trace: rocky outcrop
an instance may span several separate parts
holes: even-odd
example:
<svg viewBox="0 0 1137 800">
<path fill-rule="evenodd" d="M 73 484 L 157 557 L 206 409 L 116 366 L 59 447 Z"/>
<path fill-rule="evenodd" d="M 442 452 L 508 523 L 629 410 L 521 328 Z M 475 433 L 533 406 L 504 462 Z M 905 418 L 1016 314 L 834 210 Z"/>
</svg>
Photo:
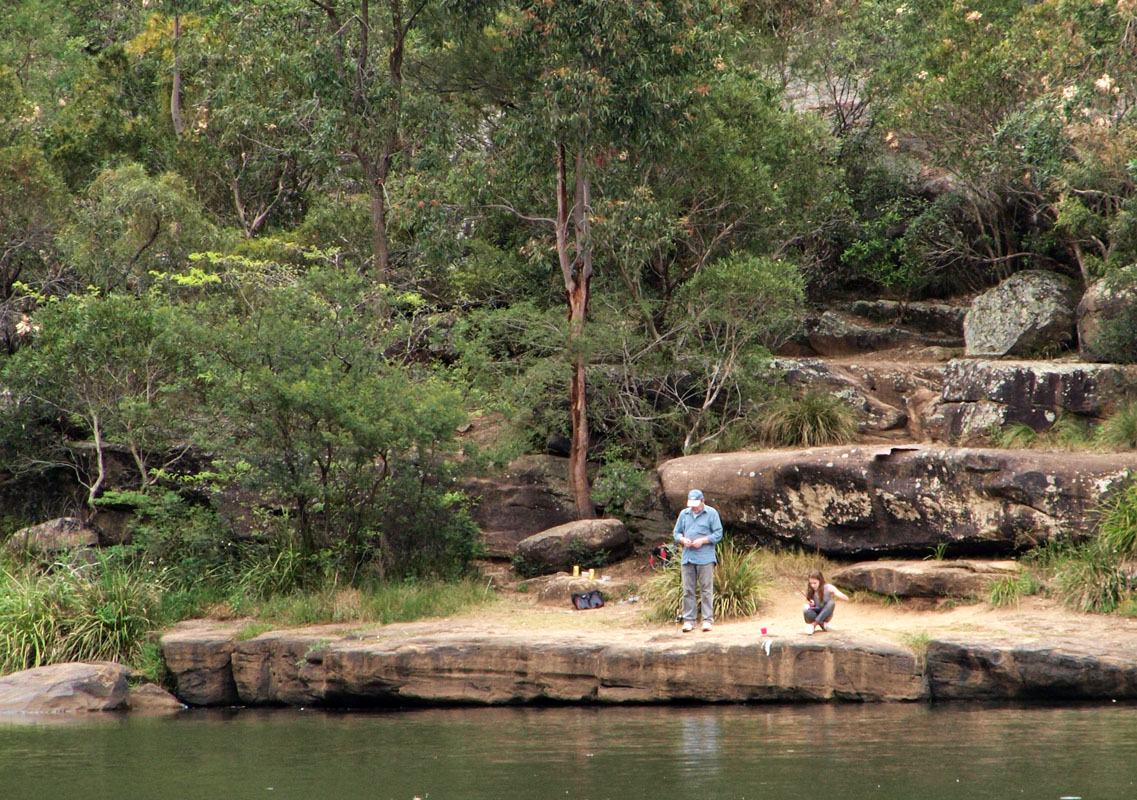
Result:
<svg viewBox="0 0 1137 800">
<path fill-rule="evenodd" d="M 240 701 L 233 677 L 232 656 L 238 630 L 236 626 L 215 626 L 204 623 L 184 623 L 162 637 L 161 644 L 164 658 L 168 669 L 175 677 L 176 696 L 186 703 L 197 706 L 232 705 Z"/>
<path fill-rule="evenodd" d="M 878 325 L 850 315 L 834 311 L 826 311 L 818 316 L 803 320 L 800 330 L 784 345 L 778 349 L 779 354 L 790 356 L 828 356 L 845 355 L 905 346 L 912 347 L 959 347 L 962 343 L 960 337 L 949 332 L 928 333 L 893 324 Z"/>
<path fill-rule="evenodd" d="M 1100 420 L 1114 412 L 1127 397 L 1137 393 L 1137 366 L 1105 365 L 1071 362 L 962 360 L 950 361 L 944 368 L 942 394 L 927 413 L 925 426 L 932 439 L 966 444 L 985 437 L 992 427 L 1001 427 L 1013 423 L 1023 423 L 1036 430 L 1046 430 L 1064 413 Z"/>
<path fill-rule="evenodd" d="M 489 556 L 499 558 L 511 558 L 519 541 L 529 536 L 576 519 L 572 494 L 568 481 L 567 459 L 550 456 L 531 455 L 515 460 L 504 474 L 494 477 L 466 479 L 459 487 L 475 501 L 473 517 L 483 532 Z"/>
<path fill-rule="evenodd" d="M 915 561 L 883 560 L 853 564 L 837 570 L 828 576 L 833 583 L 844 588 L 868 590 L 879 594 L 903 597 L 950 597 L 975 599 L 985 597 L 993 582 L 1010 577 L 1015 578 L 1022 572 L 1019 564 L 1012 560 L 925 560 Z"/>
<path fill-rule="evenodd" d="M 12 552 L 26 553 L 36 557 L 52 557 L 68 553 L 80 553 L 99 547 L 99 536 L 97 530 L 80 519 L 71 517 L 63 517 L 19 530 L 9 536 L 4 542 L 5 548 Z"/>
<path fill-rule="evenodd" d="M 1105 652 L 1100 644 L 1066 639 L 1045 639 L 1040 641 L 1022 642 L 1003 640 L 978 643 L 965 641 L 931 641 L 926 652 L 926 665 L 931 695 L 935 700 L 1091 700 L 1137 698 L 1137 642 L 1131 642 L 1128 647 Z"/>
<path fill-rule="evenodd" d="M 624 524 L 618 519 L 591 519 L 566 523 L 526 538 L 518 543 L 515 552 L 529 574 L 544 574 L 569 570 L 574 563 L 579 564 L 600 558 L 606 561 L 625 556 L 630 553 L 632 545 Z"/>
<path fill-rule="evenodd" d="M 212 662 L 231 657 L 232 678 L 241 704 L 343 707 L 564 702 L 583 703 L 810 701 L 850 700 L 858 702 L 993 699 L 1137 699 L 1137 643 L 1105 647 L 1099 642 L 1065 639 L 932 640 L 923 654 L 862 634 L 829 633 L 822 637 L 766 637 L 731 643 L 708 638 L 694 639 L 676 633 L 583 635 L 579 633 L 476 634 L 466 633 L 417 635 L 383 629 L 377 633 L 345 635 L 336 629 L 271 632 L 243 642 L 212 640 L 217 656 L 201 653 Z M 205 698 L 211 706 L 226 703 L 224 695 Z"/>
<path fill-rule="evenodd" d="M 963 323 L 967 310 L 966 306 L 920 301 L 905 302 L 877 299 L 879 300 L 858 300 L 838 308 L 874 322 L 905 326 L 936 335 L 942 339 L 950 340 L 957 343 L 963 341 Z"/>
<path fill-rule="evenodd" d="M 1092 510 L 1108 491 L 1126 480 L 1130 470 L 1137 471 L 1137 454 L 1066 453 L 1023 450 L 987 450 L 912 445 L 899 447 L 832 447 L 807 450 L 688 456 L 663 463 L 659 472 L 667 499 L 676 510 L 682 507 L 689 487 L 702 487 L 708 503 L 718 510 L 725 524 L 762 542 L 786 544 L 840 558 L 923 556 L 944 543 L 957 555 L 1007 554 L 1016 549 L 1049 540 L 1083 536 L 1089 530 Z"/>
<path fill-rule="evenodd" d="M 97 711 L 121 710 L 127 707 L 129 667 L 107 662 L 56 664 L 17 672 L 0 678 L 0 712 L 43 713 L 67 713 Z"/>
<path fill-rule="evenodd" d="M 268 634 L 232 645 L 232 671 L 241 702 L 251 705 L 275 704 L 337 706 L 429 704 L 509 704 L 543 702 L 610 703 L 675 701 L 834 700 L 880 701 L 921 699 L 927 690 L 915 656 L 905 648 L 879 641 L 854 643 L 833 638 L 825 642 L 770 639 L 739 644 L 694 640 L 673 633 L 644 643 L 613 635 L 598 640 L 578 635 L 524 635 L 340 636 L 333 638 L 310 632 Z M 208 704 L 221 704 L 218 696 Z"/>
<path fill-rule="evenodd" d="M 1080 359 L 1091 362 L 1106 362 L 1119 359 L 1123 354 L 1132 357 L 1133 353 L 1124 354 L 1117 351 L 1118 342 L 1112 341 L 1113 333 L 1109 328 L 1120 324 L 1124 330 L 1132 331 L 1137 318 L 1134 314 L 1134 308 L 1137 303 L 1137 285 L 1119 285 L 1107 280 L 1100 280 L 1087 287 L 1076 309 L 1076 319 Z M 1131 267 L 1128 272 L 1136 271 Z"/>
<path fill-rule="evenodd" d="M 837 364 L 814 358 L 775 358 L 771 364 L 772 368 L 781 372 L 785 381 L 796 388 L 807 391 L 825 391 L 841 398 L 862 414 L 862 429 L 869 431 L 885 431 L 909 428 L 912 417 L 909 411 L 909 398 L 923 392 L 934 397 L 942 392 L 944 381 L 944 365 L 932 363 L 905 365 L 892 362 L 868 362 L 861 364 Z"/>
<path fill-rule="evenodd" d="M 992 289 L 975 298 L 964 319 L 964 332 L 967 356 L 998 357 L 1009 355 L 1030 356 L 1044 349 L 1067 346 L 1074 338 L 1075 309 L 1078 299 L 1077 288 L 1071 280 L 1056 273 L 1039 270 L 1027 270 L 1016 273 Z"/>
</svg>

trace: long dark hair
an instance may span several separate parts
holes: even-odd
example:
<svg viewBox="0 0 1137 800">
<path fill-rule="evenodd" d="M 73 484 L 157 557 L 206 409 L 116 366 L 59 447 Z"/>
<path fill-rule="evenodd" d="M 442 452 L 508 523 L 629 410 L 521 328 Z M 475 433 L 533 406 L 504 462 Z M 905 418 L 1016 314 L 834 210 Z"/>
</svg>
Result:
<svg viewBox="0 0 1137 800">
<path fill-rule="evenodd" d="M 806 597 L 816 605 L 821 607 L 825 592 L 826 582 L 820 570 L 814 570 L 808 575 Z M 808 580 L 818 579 L 819 583 L 816 591 Z"/>
</svg>

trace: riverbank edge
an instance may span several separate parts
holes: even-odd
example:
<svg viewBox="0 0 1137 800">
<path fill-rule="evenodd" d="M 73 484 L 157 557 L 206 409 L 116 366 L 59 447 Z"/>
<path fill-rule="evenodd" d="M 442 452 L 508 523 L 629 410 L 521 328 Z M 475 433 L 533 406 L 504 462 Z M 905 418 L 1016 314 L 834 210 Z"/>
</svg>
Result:
<svg viewBox="0 0 1137 800">
<path fill-rule="evenodd" d="M 546 632 L 460 633 L 419 633 L 384 629 L 362 632 L 332 626 L 267 632 L 242 641 L 238 626 L 196 623 L 178 625 L 161 637 L 161 648 L 179 700 L 193 706 L 393 707 L 423 705 L 479 705 L 746 702 L 908 702 L 993 700 L 1098 701 L 1137 699 L 1137 644 L 1104 650 L 1100 642 L 1073 638 L 995 639 L 932 639 L 909 648 L 869 636 L 844 633 L 728 640 L 710 635 L 624 632 L 595 636 Z"/>
</svg>

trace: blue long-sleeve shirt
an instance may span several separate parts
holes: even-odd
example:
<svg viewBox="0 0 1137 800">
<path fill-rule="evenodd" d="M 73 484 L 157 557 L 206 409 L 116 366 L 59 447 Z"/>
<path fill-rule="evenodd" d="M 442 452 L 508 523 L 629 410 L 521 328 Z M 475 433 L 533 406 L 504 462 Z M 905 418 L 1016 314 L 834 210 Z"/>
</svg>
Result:
<svg viewBox="0 0 1137 800">
<path fill-rule="evenodd" d="M 680 564 L 705 564 L 717 562 L 715 546 L 722 539 L 723 529 L 718 512 L 713 508 L 704 504 L 703 510 L 695 515 L 691 508 L 686 508 L 679 514 L 673 533 L 674 541 L 679 544 L 681 535 L 693 540 L 705 536 L 711 541 L 698 548 L 684 547 Z"/>
</svg>

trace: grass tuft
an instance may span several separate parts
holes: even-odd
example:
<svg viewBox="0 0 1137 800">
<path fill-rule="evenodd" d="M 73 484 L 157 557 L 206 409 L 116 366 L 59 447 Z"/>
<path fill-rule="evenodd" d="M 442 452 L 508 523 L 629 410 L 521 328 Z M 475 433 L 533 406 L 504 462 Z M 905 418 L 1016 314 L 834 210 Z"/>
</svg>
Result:
<svg viewBox="0 0 1137 800">
<path fill-rule="evenodd" d="M 812 446 L 847 443 L 853 440 L 857 432 L 856 414 L 852 407 L 836 396 L 819 392 L 808 392 L 800 397 L 785 397 L 772 401 L 761 411 L 761 419 L 757 425 L 757 432 L 762 441 L 771 446 Z"/>
<path fill-rule="evenodd" d="M 772 584 L 772 576 L 759 553 L 754 550 L 740 548 L 725 540 L 717 546 L 717 562 L 714 579 L 714 612 L 716 621 L 753 616 L 758 612 Z M 682 598 L 682 578 L 677 558 L 674 563 L 646 582 L 642 593 L 648 604 L 648 618 L 662 623 L 675 620 L 680 611 Z"/>
</svg>

